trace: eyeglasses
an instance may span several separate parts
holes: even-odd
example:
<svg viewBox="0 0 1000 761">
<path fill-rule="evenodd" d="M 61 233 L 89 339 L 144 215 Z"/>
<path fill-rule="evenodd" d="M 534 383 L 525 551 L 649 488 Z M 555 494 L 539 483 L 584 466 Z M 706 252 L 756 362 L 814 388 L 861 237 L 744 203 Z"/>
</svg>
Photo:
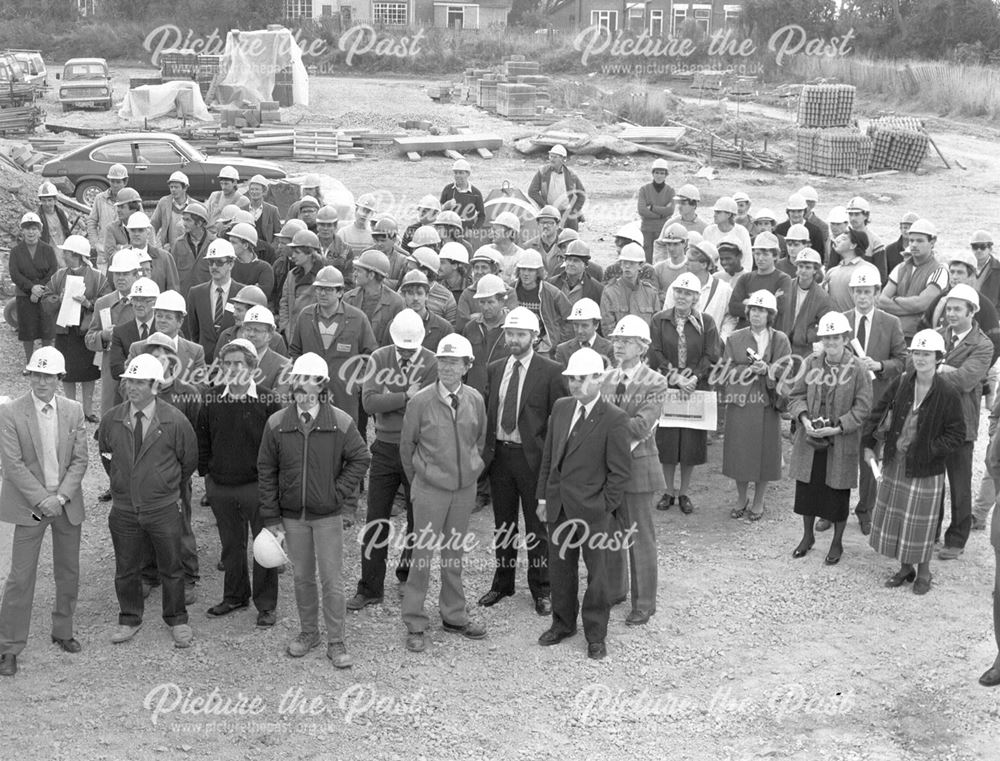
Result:
<svg viewBox="0 0 1000 761">
<path fill-rule="evenodd" d="M 372 237 L 374 241 L 383 241 L 389 238 L 389 234 L 379 233 L 372 233 Z"/>
<path fill-rule="evenodd" d="M 985 243 L 975 243 L 970 245 L 973 251 L 984 251 L 990 248 L 993 244 Z"/>
<path fill-rule="evenodd" d="M 209 261 L 208 264 L 209 267 L 220 267 L 233 262 L 233 259 L 214 259 Z"/>
</svg>

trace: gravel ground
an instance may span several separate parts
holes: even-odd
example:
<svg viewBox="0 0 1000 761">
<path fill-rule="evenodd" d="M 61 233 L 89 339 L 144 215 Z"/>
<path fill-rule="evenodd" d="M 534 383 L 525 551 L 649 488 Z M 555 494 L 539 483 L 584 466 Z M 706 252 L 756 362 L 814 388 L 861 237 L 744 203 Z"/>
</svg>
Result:
<svg viewBox="0 0 1000 761">
<path fill-rule="evenodd" d="M 962 560 L 934 564 L 934 589 L 925 597 L 881 587 L 895 563 L 874 554 L 852 521 L 845 536 L 845 557 L 836 568 L 822 565 L 829 534 L 803 561 L 790 558 L 802 525 L 791 509 L 792 483 L 773 488 L 760 524 L 729 519 L 734 485 L 721 476 L 721 443 L 715 443 L 694 481 L 695 514 L 656 513 L 660 575 L 657 613 L 645 628 L 624 627 L 625 605 L 613 609 L 605 662 L 588 661 L 582 636 L 545 650 L 534 642 L 548 624 L 534 614 L 522 571 L 516 596 L 478 614 L 490 629 L 486 641 L 470 642 L 432 627 L 428 651 L 418 656 L 405 652 L 395 584 L 388 584 L 385 604 L 348 616 L 347 643 L 357 662 L 350 672 L 335 671 L 319 649 L 300 661 L 284 656 L 285 643 L 298 632 L 290 572 L 282 575 L 277 627 L 255 631 L 252 610 L 210 621 L 203 611 L 220 599 L 219 542 L 209 509 L 195 508 L 203 576 L 191 617 L 197 641 L 190 651 L 175 651 L 159 615 L 160 593 L 151 595 L 145 626 L 132 643 L 112 647 L 107 638 L 117 619 L 106 505 L 95 502 L 106 481 L 95 454 L 83 485 L 90 515 L 83 532 L 83 580 L 75 627 L 84 653 L 66 656 L 47 641 L 52 592 L 49 542 L 43 549 L 31 637 L 16 679 L 4 681 L 0 697 L 0 746 L 24 759 L 268 758 L 325 759 L 638 759 L 955 760 L 995 758 L 1000 696 L 975 684 L 995 655 L 990 611 L 993 559 L 985 534 L 975 533 Z M 908 209 L 935 215 L 945 248 L 963 245 L 970 231 L 992 222 L 992 207 L 976 201 L 999 190 L 990 129 L 965 126 L 951 131 L 934 133 L 949 158 L 959 157 L 970 169 L 946 171 L 930 159 L 923 174 L 865 181 L 860 192 L 873 200 L 875 230 L 890 240 L 895 219 Z M 432 104 L 414 81 L 321 79 L 312 86 L 317 116 L 334 119 L 347 111 L 418 115 L 495 131 L 508 138 L 526 130 L 465 106 Z M 601 260 L 609 259 L 613 228 L 632 215 L 629 195 L 645 177 L 645 162 L 580 160 L 576 163 L 592 196 L 583 233 Z M 450 160 L 432 155 L 415 164 L 384 153 L 373 159 L 318 167 L 356 191 L 383 188 L 410 202 L 448 181 Z M 756 205 L 779 209 L 789 191 L 810 180 L 821 194 L 821 211 L 856 194 L 844 181 L 724 170 L 714 183 L 698 181 L 710 198 L 740 186 L 748 189 Z M 471 519 L 478 546 L 470 555 L 465 585 L 471 605 L 488 588 L 492 573 L 491 514 L 485 510 Z M 472 159 L 475 184 L 487 191 L 506 178 L 525 188 L 535 166 L 505 148 L 495 160 Z M 10 360 L 0 368 L 0 393 L 20 394 L 25 388 L 16 336 L 0 329 L 0 348 Z M 345 587 L 353 592 L 360 566 L 356 526 L 346 532 Z M 0 582 L 9 568 L 10 526 L 0 527 Z M 108 115 L 72 113 L 65 120 L 104 120 Z M 677 185 L 692 179 L 679 164 L 671 179 Z M 289 164 L 289 171 L 316 171 L 318 166 Z M 949 198 L 947 218 L 940 212 L 942 196 Z"/>
</svg>

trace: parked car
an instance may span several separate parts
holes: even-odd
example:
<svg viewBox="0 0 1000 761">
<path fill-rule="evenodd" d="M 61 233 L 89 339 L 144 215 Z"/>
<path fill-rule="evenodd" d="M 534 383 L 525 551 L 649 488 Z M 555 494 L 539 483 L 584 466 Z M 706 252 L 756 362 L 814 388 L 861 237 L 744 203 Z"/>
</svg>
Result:
<svg viewBox="0 0 1000 761">
<path fill-rule="evenodd" d="M 4 52 L 0 52 L 0 84 L 8 86 L 12 83 L 16 84 L 24 81 L 24 73 L 21 64 L 12 53 Z"/>
<path fill-rule="evenodd" d="M 112 107 L 113 92 L 110 73 L 106 59 L 100 58 L 75 58 L 67 61 L 63 69 L 58 96 L 61 106 L 64 111 L 74 107 L 93 106 L 108 110 Z"/>
<path fill-rule="evenodd" d="M 20 65 L 22 70 L 25 82 L 32 84 L 38 87 L 44 87 L 48 85 L 47 78 L 47 69 L 43 58 L 38 50 L 14 50 L 9 52 L 11 52 Z"/>
<path fill-rule="evenodd" d="M 175 171 L 183 171 L 190 180 L 189 195 L 204 201 L 214 190 L 219 190 L 217 177 L 222 167 L 229 165 L 236 168 L 244 182 L 254 175 L 259 174 L 270 180 L 284 179 L 287 173 L 274 162 L 231 156 L 209 156 L 179 137 L 169 133 L 139 132 L 115 134 L 99 138 L 81 147 L 58 156 L 43 165 L 42 176 L 48 178 L 67 177 L 75 186 L 75 196 L 81 202 L 91 204 L 94 196 L 108 187 L 107 172 L 112 164 L 121 163 L 128 169 L 130 186 L 136 189 L 145 201 L 154 201 L 167 193 L 167 179 Z"/>
</svg>

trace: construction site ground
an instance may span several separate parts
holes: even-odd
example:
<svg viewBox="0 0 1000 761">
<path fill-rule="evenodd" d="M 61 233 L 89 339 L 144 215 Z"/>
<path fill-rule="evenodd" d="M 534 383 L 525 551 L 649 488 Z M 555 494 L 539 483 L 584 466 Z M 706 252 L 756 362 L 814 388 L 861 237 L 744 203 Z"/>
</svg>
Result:
<svg viewBox="0 0 1000 761">
<path fill-rule="evenodd" d="M 822 564 L 830 534 L 820 534 L 816 549 L 800 561 L 791 559 L 802 525 L 792 510 L 794 483 L 787 479 L 771 488 L 764 520 L 754 524 L 730 519 L 735 486 L 721 475 L 722 443 L 717 441 L 693 479 L 694 514 L 655 513 L 660 572 L 657 612 L 645 627 L 625 627 L 628 604 L 612 609 L 606 661 L 588 661 L 582 634 L 549 649 L 535 643 L 550 622 L 535 615 L 522 567 L 516 595 L 489 609 L 474 607 L 493 577 L 492 512 L 473 514 L 470 527 L 479 543 L 469 554 L 464 584 L 470 607 L 489 629 L 486 640 L 474 642 L 442 632 L 436 610 L 437 572 L 427 602 L 432 624 L 428 650 L 419 656 L 405 651 L 396 585 L 390 571 L 384 603 L 347 616 L 346 645 L 357 661 L 351 671 L 336 671 L 319 647 L 302 660 L 285 656 L 285 644 L 299 632 L 290 571 L 281 576 L 277 626 L 255 630 L 253 608 L 221 619 L 207 619 L 205 610 L 222 599 L 218 536 L 210 509 L 197 506 L 203 488 L 195 478 L 195 519 L 201 562 L 198 602 L 189 609 L 196 640 L 191 650 L 175 650 L 160 616 L 160 592 L 150 595 L 143 628 L 131 643 L 115 646 L 108 639 L 118 619 L 107 504 L 95 501 L 107 482 L 93 446 L 83 489 L 89 517 L 83 528 L 82 581 L 75 630 L 84 652 L 66 656 L 48 641 L 53 594 L 50 541 L 44 543 L 29 645 L 19 660 L 20 674 L 0 684 L 0 755 L 25 759 L 525 759 L 628 759 L 961 761 L 996 758 L 1000 694 L 975 682 L 996 655 L 990 610 L 994 561 L 987 534 L 975 531 L 961 560 L 933 563 L 934 587 L 925 597 L 882 587 L 897 565 L 871 550 L 852 517 L 839 566 Z M 697 183 L 708 207 L 717 196 L 744 188 L 757 208 L 783 209 L 788 194 L 807 182 L 818 189 L 821 213 L 859 194 L 871 200 L 873 229 L 887 242 L 895 237 L 897 218 L 910 209 L 937 223 L 942 251 L 964 248 L 975 228 L 995 229 L 1000 157 L 990 125 L 930 118 L 927 125 L 952 168 L 931 154 L 918 174 L 897 174 L 864 181 L 719 168 L 713 181 L 693 177 L 697 164 L 672 163 L 671 184 Z M 283 124 L 320 123 L 392 131 L 401 119 L 427 119 L 439 126 L 462 125 L 504 137 L 505 147 L 491 161 L 470 155 L 473 183 L 487 193 L 507 180 L 524 191 L 541 158 L 525 158 L 509 149 L 510 141 L 533 130 L 465 105 L 432 103 L 421 79 L 315 78 L 309 83 L 313 106 L 283 110 Z M 383 149 L 350 163 L 286 164 L 289 173 L 319 172 L 341 181 L 354 192 L 391 193 L 397 214 L 450 181 L 451 158 L 427 154 L 417 163 Z M 571 160 L 589 192 L 582 235 L 602 264 L 611 260 L 614 229 L 635 216 L 634 191 L 647 180 L 651 155 L 624 158 Z M 0 330 L 0 393 L 23 394 L 21 350 L 11 329 Z M 50 106 L 50 120 L 81 127 L 123 128 L 114 113 L 60 112 Z M 344 587 L 352 595 L 360 568 L 356 524 L 345 532 Z M 0 583 L 9 568 L 11 526 L 0 527 Z M 740 109 L 765 122 L 788 113 L 743 102 Z M 974 484 L 979 484 L 985 447 L 985 417 L 976 451 Z M 878 104 L 860 103 L 861 115 L 877 113 Z M 116 80 L 140 74 L 118 70 Z"/>
</svg>

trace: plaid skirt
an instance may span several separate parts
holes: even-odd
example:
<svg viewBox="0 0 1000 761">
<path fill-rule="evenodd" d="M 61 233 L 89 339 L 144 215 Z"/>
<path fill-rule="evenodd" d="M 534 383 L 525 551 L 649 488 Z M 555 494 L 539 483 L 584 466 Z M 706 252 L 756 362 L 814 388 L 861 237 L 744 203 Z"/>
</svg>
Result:
<svg viewBox="0 0 1000 761">
<path fill-rule="evenodd" d="M 900 563 L 915 564 L 929 561 L 932 557 L 938 510 L 944 490 L 945 474 L 921 478 L 908 478 L 905 473 L 905 456 L 900 455 L 884 466 L 883 476 L 878 488 L 876 501 L 873 512 L 870 544 L 879 554 L 898 559 Z"/>
</svg>

